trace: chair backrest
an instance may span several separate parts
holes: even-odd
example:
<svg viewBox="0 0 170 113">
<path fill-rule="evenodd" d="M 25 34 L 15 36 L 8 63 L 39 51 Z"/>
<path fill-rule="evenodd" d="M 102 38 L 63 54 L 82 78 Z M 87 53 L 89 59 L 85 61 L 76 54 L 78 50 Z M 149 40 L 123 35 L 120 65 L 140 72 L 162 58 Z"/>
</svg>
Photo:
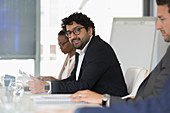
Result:
<svg viewBox="0 0 170 113">
<path fill-rule="evenodd" d="M 124 97 L 121 98 L 124 99 L 128 97 L 133 97 L 135 96 L 137 91 L 139 87 L 142 82 L 146 77 L 148 70 L 142 67 L 132 66 L 134 67 L 129 67 L 126 72 L 125 75 L 125 80 L 127 87 L 129 95 L 128 95 Z"/>
</svg>

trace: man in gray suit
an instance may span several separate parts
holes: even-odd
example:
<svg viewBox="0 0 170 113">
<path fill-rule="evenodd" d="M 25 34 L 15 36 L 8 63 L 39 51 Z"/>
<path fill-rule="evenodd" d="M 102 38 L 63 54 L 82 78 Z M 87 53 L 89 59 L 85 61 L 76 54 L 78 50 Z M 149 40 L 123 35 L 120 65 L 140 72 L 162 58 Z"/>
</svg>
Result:
<svg viewBox="0 0 170 113">
<path fill-rule="evenodd" d="M 146 99 L 152 96 L 159 96 L 162 89 L 162 87 L 165 81 L 168 77 L 169 74 L 170 76 L 170 46 L 169 46 L 166 53 L 154 70 L 149 74 L 147 78 L 143 81 L 138 90 L 135 98 L 134 99 L 130 98 L 126 99 L 121 99 L 121 97 L 115 96 L 102 95 L 88 90 L 83 91 L 79 91 L 72 95 L 71 98 L 76 98 L 71 100 L 73 101 L 83 101 L 89 103 L 99 104 L 106 105 L 110 102 L 110 104 L 118 103 L 122 102 L 131 103 L 142 100 Z M 161 13 L 159 15 L 158 13 L 157 30 L 160 30 L 166 42 L 170 42 L 170 30 L 168 26 L 170 26 L 170 23 L 168 19 L 167 19 L 170 14 L 170 5 L 169 4 L 169 9 L 167 9 L 169 12 L 162 12 L 160 11 L 166 11 L 164 10 L 157 11 Z M 162 16 L 161 14 L 162 13 L 168 13 L 166 16 Z M 78 97 L 80 98 L 77 98 Z"/>
</svg>

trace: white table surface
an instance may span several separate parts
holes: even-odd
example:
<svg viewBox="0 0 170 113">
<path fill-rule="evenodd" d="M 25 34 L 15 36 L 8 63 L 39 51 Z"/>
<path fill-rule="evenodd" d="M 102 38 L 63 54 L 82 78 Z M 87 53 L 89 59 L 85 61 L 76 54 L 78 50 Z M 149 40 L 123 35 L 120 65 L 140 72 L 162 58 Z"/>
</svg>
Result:
<svg viewBox="0 0 170 113">
<path fill-rule="evenodd" d="M 49 110 L 58 109 L 69 110 L 73 111 L 74 110 L 77 108 L 82 107 L 93 107 L 100 106 L 95 104 L 79 103 L 59 103 L 51 104 L 53 103 L 43 104 L 36 104 L 31 97 L 32 96 L 36 96 L 40 95 L 40 96 L 43 94 L 33 94 L 26 92 L 22 96 L 18 98 L 19 97 L 7 96 L 10 94 L 6 93 L 6 92 L 4 87 L 0 87 L 0 100 L 1 98 L 0 105 L 0 111 L 4 111 L 4 113 L 7 113 L 8 110 L 8 113 L 14 113 L 14 111 L 17 111 L 17 113 L 34 113 L 34 111 L 44 110 L 48 110 L 49 108 Z M 47 95 L 51 95 L 53 94 L 49 94 Z M 19 111 L 21 112 L 18 112 Z"/>
</svg>

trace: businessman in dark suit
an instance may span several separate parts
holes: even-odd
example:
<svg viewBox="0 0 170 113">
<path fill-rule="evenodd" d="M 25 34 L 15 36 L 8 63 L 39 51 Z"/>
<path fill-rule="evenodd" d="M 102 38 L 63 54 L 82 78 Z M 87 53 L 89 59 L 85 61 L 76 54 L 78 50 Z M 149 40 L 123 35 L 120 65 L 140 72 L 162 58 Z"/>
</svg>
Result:
<svg viewBox="0 0 170 113">
<path fill-rule="evenodd" d="M 99 36 L 95 36 L 95 27 L 93 22 L 85 15 L 81 13 L 74 13 L 68 17 L 63 19 L 62 22 L 62 27 L 65 32 L 66 30 L 66 35 L 69 39 L 70 43 L 76 48 L 76 52 L 75 66 L 69 78 L 59 81 L 51 81 L 50 85 L 51 87 L 51 92 L 52 94 L 67 93 L 73 93 L 79 90 L 83 90 L 88 89 L 96 92 L 102 94 L 106 93 L 117 96 L 122 97 L 120 96 L 124 96 L 127 94 L 127 90 L 126 86 L 120 65 L 116 56 L 113 50 L 109 44 L 102 40 Z M 32 77 L 33 81 L 29 81 L 29 86 L 32 93 L 39 93 L 44 92 L 44 82 L 39 80 L 36 78 Z"/>
<path fill-rule="evenodd" d="M 162 89 L 163 84 L 170 74 L 170 46 L 169 46 L 166 53 L 154 70 L 153 70 L 143 82 L 140 86 L 134 99 L 129 98 L 127 99 L 121 99 L 121 97 L 115 96 L 112 95 L 109 100 L 110 100 L 110 104 L 118 103 L 123 102 L 131 103 L 146 99 L 152 96 L 159 96 Z M 160 30 L 166 42 L 170 42 L 170 1 L 168 0 L 162 0 L 158 1 L 158 17 L 157 26 L 157 30 Z M 89 103 L 93 103 L 102 104 L 102 95 L 88 90 L 86 91 L 80 91 L 72 95 L 71 97 L 79 97 L 80 94 L 81 96 L 81 98 L 74 99 L 71 101 L 84 101 Z M 161 5 L 165 2 L 167 2 L 166 5 Z M 108 100 L 107 102 L 109 102 Z"/>
</svg>

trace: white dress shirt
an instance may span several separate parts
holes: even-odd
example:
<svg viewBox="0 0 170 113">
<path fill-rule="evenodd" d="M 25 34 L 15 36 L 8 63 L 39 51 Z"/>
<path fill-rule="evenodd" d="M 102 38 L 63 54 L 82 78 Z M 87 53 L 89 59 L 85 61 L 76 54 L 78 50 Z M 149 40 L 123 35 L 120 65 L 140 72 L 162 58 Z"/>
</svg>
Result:
<svg viewBox="0 0 170 113">
<path fill-rule="evenodd" d="M 84 58 L 85 53 L 89 44 L 91 40 L 93 35 L 92 35 L 89 40 L 85 46 L 82 50 L 78 49 L 76 49 L 76 52 L 79 53 L 79 57 L 78 62 L 76 73 L 76 80 L 78 80 L 79 75 L 81 66 Z"/>
</svg>

